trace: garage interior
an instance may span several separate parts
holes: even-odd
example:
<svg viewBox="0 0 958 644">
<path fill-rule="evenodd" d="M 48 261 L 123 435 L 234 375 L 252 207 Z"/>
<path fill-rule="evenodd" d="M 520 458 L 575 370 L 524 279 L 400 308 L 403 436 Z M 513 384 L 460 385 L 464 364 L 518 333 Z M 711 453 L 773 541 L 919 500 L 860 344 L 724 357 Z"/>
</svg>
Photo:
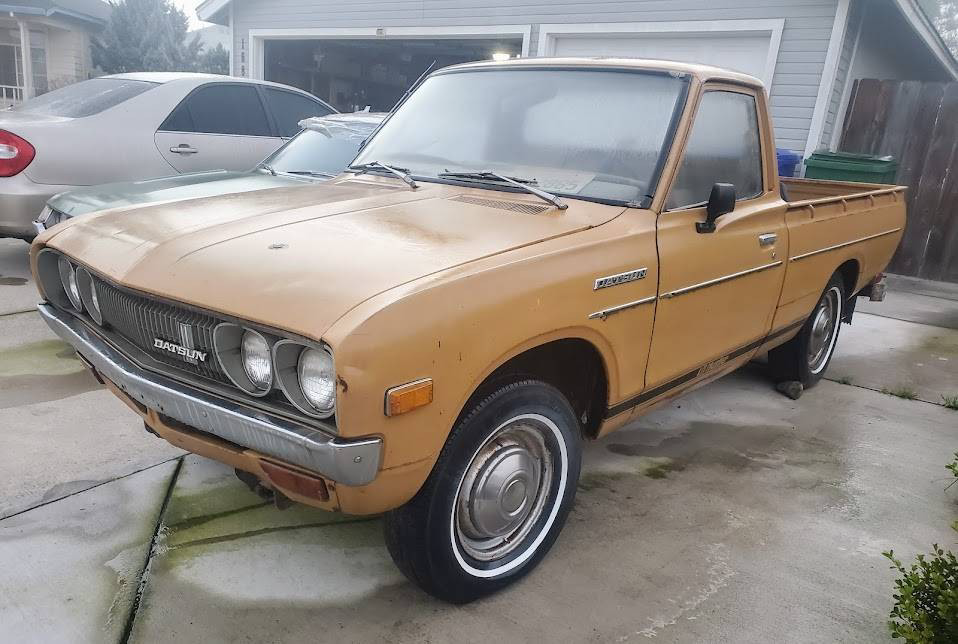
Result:
<svg viewBox="0 0 958 644">
<path fill-rule="evenodd" d="M 342 112 L 362 110 L 368 106 L 371 111 L 389 111 L 404 93 L 435 60 L 436 68 L 466 62 L 518 56 L 521 52 L 522 42 L 520 38 L 465 39 L 458 37 L 445 39 L 392 39 L 388 40 L 352 39 L 266 40 L 264 44 L 265 64 L 265 79 L 298 87 L 322 98 Z"/>
</svg>

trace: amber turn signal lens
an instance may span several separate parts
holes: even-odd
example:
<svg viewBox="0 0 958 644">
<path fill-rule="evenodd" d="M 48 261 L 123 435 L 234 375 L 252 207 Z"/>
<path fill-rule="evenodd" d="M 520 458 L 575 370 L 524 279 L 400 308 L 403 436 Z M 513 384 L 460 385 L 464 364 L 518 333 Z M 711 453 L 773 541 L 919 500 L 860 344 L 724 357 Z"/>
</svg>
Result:
<svg viewBox="0 0 958 644">
<path fill-rule="evenodd" d="M 394 416 L 405 413 L 417 408 L 431 403 L 433 399 L 433 382 L 431 378 L 426 378 L 395 387 L 387 390 L 385 402 L 385 416 Z"/>
</svg>

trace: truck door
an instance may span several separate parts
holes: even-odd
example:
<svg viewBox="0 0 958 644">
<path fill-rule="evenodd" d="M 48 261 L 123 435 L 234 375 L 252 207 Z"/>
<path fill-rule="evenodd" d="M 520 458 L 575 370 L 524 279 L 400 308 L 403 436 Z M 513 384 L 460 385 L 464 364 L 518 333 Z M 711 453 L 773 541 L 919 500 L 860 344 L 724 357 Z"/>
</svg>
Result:
<svg viewBox="0 0 958 644">
<path fill-rule="evenodd" d="M 660 260 L 659 295 L 646 378 L 646 387 L 685 383 L 720 369 L 726 362 L 753 351 L 768 332 L 781 290 L 787 245 L 784 217 L 785 205 L 777 193 L 771 150 L 763 150 L 763 141 L 772 140 L 764 105 L 756 91 L 741 86 L 708 84 L 700 97 L 683 157 L 674 176 L 665 206 L 657 219 L 657 237 Z M 713 232 L 698 231 L 696 223 L 705 221 L 707 200 L 715 183 L 733 183 L 736 193 L 735 210 L 718 218 Z"/>
</svg>

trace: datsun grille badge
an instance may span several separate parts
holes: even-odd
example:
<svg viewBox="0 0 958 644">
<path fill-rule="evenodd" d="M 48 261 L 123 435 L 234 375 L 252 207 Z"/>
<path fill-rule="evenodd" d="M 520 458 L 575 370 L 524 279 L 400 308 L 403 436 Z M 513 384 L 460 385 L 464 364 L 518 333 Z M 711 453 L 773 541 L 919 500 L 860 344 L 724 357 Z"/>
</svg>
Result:
<svg viewBox="0 0 958 644">
<path fill-rule="evenodd" d="M 186 347 L 158 338 L 154 338 L 154 347 L 161 350 L 180 356 L 189 361 L 205 362 L 207 357 L 207 353 L 199 350 Z"/>
<path fill-rule="evenodd" d="M 594 286 L 594 290 L 597 290 L 630 282 L 645 278 L 647 273 L 647 268 L 643 267 L 611 276 L 602 277 L 595 280 Z"/>
<path fill-rule="evenodd" d="M 207 352 L 201 351 L 193 348 L 193 338 L 192 329 L 188 324 L 179 323 L 179 328 L 182 344 L 178 344 L 159 338 L 154 338 L 154 348 L 165 351 L 183 358 L 186 361 L 192 364 L 197 364 L 201 362 L 205 362 L 207 358 Z"/>
</svg>

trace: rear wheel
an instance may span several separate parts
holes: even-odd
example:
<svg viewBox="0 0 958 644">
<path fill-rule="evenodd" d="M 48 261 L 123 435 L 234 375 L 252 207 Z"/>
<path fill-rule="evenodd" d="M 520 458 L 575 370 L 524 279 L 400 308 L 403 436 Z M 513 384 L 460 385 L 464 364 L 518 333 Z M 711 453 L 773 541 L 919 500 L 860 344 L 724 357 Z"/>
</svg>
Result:
<svg viewBox="0 0 958 644">
<path fill-rule="evenodd" d="M 504 386 L 487 397 L 466 414 L 453 430 L 426 484 L 408 504 L 385 515 L 385 542 L 395 562 L 408 578 L 435 597 L 455 603 L 467 602 L 507 586 L 531 571 L 550 549 L 562 527 L 573 501 L 580 468 L 580 428 L 570 405 L 558 390 L 544 383 L 530 380 Z"/>
<path fill-rule="evenodd" d="M 769 364 L 773 378 L 778 382 L 789 381 L 799 381 L 806 388 L 813 386 L 821 379 L 829 364 L 835 349 L 846 304 L 846 298 L 844 282 L 839 274 L 835 273 L 831 278 L 812 313 L 805 322 L 800 331 L 793 339 L 769 352 Z"/>
</svg>

